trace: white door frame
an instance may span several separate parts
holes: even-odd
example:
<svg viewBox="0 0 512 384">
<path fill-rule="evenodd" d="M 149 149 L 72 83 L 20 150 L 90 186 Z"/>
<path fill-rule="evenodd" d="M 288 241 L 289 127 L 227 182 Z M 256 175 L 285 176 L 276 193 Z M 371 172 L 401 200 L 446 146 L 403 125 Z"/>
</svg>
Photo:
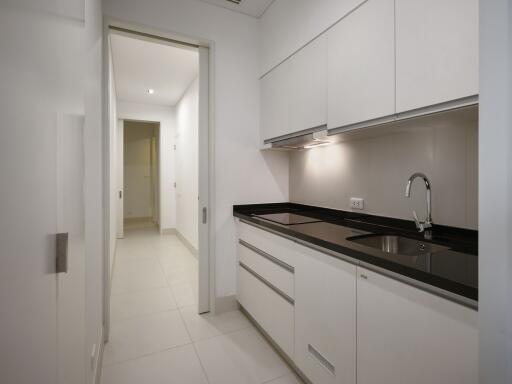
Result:
<svg viewBox="0 0 512 384">
<path fill-rule="evenodd" d="M 124 238 L 124 120 L 118 117 L 116 126 L 117 134 L 117 143 L 115 143 L 117 150 L 117 159 L 116 163 L 117 181 L 116 186 L 118 190 L 117 221 L 117 227 L 116 225 L 117 233 L 117 239 L 121 239 Z"/>
<path fill-rule="evenodd" d="M 148 40 L 164 40 L 170 44 L 185 45 L 197 48 L 199 52 L 199 180 L 199 258 L 199 288 L 198 309 L 199 313 L 215 312 L 215 229 L 213 223 L 215 223 L 214 198 L 214 114 L 214 80 L 213 61 L 215 46 L 213 41 L 206 39 L 187 36 L 177 33 L 171 33 L 117 20 L 110 18 L 104 18 L 104 63 L 103 67 L 104 79 L 104 151 L 103 168 L 105 172 L 104 187 L 104 194 L 105 250 L 104 271 L 109 271 L 110 226 L 108 225 L 110 217 L 110 172 L 109 161 L 110 157 L 109 112 L 109 57 L 110 41 L 109 36 L 112 27 Z M 104 273 L 104 339 L 108 342 L 110 327 L 110 278 L 109 273 Z M 203 224 L 203 209 L 206 209 L 206 223 Z"/>
</svg>

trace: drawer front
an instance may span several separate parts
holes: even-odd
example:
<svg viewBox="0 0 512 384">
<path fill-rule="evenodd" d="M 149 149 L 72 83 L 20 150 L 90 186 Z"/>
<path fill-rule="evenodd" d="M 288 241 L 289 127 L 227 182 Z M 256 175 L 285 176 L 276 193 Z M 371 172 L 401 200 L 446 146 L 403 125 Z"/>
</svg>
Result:
<svg viewBox="0 0 512 384">
<path fill-rule="evenodd" d="M 238 230 L 238 237 L 242 240 L 294 268 L 296 258 L 295 243 L 289 240 L 253 226 L 239 221 Z"/>
<path fill-rule="evenodd" d="M 265 252 L 241 239 L 239 239 L 238 250 L 238 255 L 239 261 L 248 267 L 287 295 L 292 298 L 294 297 L 294 268 L 286 263 Z"/>
<path fill-rule="evenodd" d="M 294 308 L 293 301 L 286 298 L 266 283 L 247 267 L 239 263 L 238 270 L 238 299 L 240 303 L 268 334 L 274 341 L 289 357 L 293 359 L 294 341 Z"/>
</svg>

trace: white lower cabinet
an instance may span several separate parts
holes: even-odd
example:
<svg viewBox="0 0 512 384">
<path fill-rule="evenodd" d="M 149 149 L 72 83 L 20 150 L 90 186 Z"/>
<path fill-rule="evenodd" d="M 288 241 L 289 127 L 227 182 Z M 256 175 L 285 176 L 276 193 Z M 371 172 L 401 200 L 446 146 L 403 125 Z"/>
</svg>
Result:
<svg viewBox="0 0 512 384">
<path fill-rule="evenodd" d="M 295 363 L 304 374 L 315 384 L 356 384 L 356 266 L 338 259 L 301 246 L 295 270 Z"/>
<path fill-rule="evenodd" d="M 313 384 L 478 384 L 478 312 L 425 291 L 296 243 L 250 225 L 239 223 L 239 235 L 238 298 L 240 303 Z"/>
<path fill-rule="evenodd" d="M 294 307 L 292 303 L 288 301 L 244 267 L 239 264 L 238 271 L 238 300 L 244 308 L 258 323 L 282 350 L 291 358 L 293 358 L 294 332 Z"/>
<path fill-rule="evenodd" d="M 358 266 L 357 280 L 357 384 L 436 384 L 440 383 L 459 384 L 478 384 L 478 312 L 411 286 L 362 268 Z"/>
</svg>

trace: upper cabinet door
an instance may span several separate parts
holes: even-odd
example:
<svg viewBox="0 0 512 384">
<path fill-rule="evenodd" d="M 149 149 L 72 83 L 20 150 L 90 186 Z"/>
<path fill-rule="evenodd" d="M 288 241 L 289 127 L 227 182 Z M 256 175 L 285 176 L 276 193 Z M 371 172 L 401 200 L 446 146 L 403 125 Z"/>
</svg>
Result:
<svg viewBox="0 0 512 384">
<path fill-rule="evenodd" d="M 289 61 L 286 61 L 274 69 L 263 77 L 260 82 L 261 88 L 261 97 L 260 124 L 261 142 L 287 134 L 289 131 L 289 108 L 290 78 Z"/>
<path fill-rule="evenodd" d="M 289 100 L 290 104 L 289 129 L 289 133 L 296 132 L 325 125 L 327 122 L 327 39 L 326 35 L 322 35 L 309 44 L 290 58 L 290 89 Z"/>
<path fill-rule="evenodd" d="M 478 0 L 396 0 L 396 33 L 397 113 L 457 99 L 478 94 Z"/>
<path fill-rule="evenodd" d="M 336 128 L 394 114 L 395 110 L 395 62 L 394 39 L 394 0 L 369 0 L 341 21 L 328 32 L 328 128 Z"/>
<path fill-rule="evenodd" d="M 278 137 L 321 126 L 327 124 L 327 42 L 325 36 L 320 36 L 284 62 L 275 68 L 261 79 L 261 128 L 262 142 L 269 139 L 274 139 Z"/>
</svg>

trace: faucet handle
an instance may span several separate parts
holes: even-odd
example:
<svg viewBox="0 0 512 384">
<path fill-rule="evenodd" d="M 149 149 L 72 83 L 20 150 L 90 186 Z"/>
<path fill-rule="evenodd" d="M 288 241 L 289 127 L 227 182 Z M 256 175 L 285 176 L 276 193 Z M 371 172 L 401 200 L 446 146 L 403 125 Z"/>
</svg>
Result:
<svg viewBox="0 0 512 384">
<path fill-rule="evenodd" d="M 424 231 L 424 226 L 422 222 L 419 219 L 415 210 L 413 210 L 413 216 L 416 226 L 420 233 Z"/>
</svg>

